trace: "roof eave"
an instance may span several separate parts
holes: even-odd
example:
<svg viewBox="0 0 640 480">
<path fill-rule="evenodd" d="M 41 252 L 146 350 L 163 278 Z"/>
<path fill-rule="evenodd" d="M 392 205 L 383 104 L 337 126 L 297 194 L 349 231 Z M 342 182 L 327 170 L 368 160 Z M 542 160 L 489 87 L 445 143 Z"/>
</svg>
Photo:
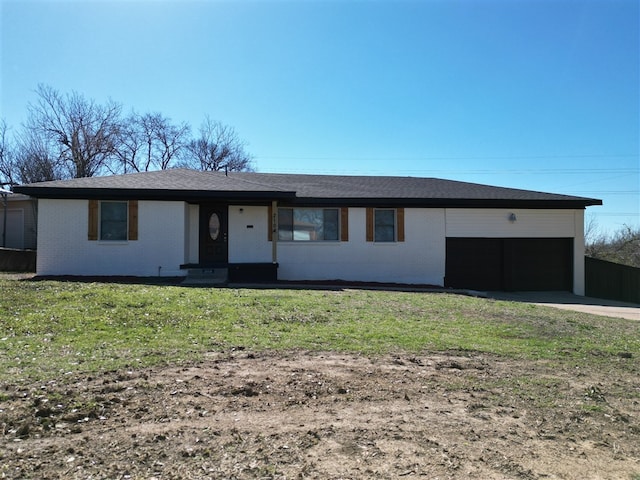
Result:
<svg viewBox="0 0 640 480">
<path fill-rule="evenodd" d="M 386 206 L 393 207 L 403 206 L 407 207 L 468 208 L 513 208 L 536 209 L 583 209 L 589 206 L 602 205 L 602 200 L 585 198 L 567 199 L 552 199 L 548 200 L 536 199 L 476 199 L 454 198 L 339 198 L 297 197 L 290 203 L 302 205 L 347 205 L 353 207 L 382 207 Z"/>
<path fill-rule="evenodd" d="M 210 190 L 149 189 L 77 188 L 63 188 L 25 185 L 15 187 L 14 192 L 38 198 L 63 199 L 105 199 L 173 200 L 182 201 L 225 200 L 243 202 L 258 201 L 262 202 L 276 200 L 299 205 L 346 205 L 354 207 L 381 206 L 389 206 L 455 208 L 515 208 L 538 209 L 583 209 L 589 206 L 602 205 L 602 200 L 587 198 L 545 199 L 498 199 L 454 198 L 414 198 L 382 197 L 378 198 L 336 197 L 301 197 L 290 191 L 232 191 Z"/>
<path fill-rule="evenodd" d="M 258 200 L 262 201 L 269 200 L 287 200 L 295 197 L 295 192 L 269 191 L 228 191 L 204 190 L 145 189 L 81 188 L 68 188 L 19 186 L 15 188 L 16 192 L 38 198 L 57 199 L 102 199 L 106 200 L 115 199 L 160 200 L 170 200 L 189 201 L 210 199 L 215 200 L 234 200 L 241 201 Z"/>
</svg>

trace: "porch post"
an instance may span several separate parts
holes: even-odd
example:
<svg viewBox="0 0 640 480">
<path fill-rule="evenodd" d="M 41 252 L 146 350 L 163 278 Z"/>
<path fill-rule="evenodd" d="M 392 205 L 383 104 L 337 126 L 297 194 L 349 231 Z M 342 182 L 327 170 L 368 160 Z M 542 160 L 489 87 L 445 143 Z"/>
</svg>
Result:
<svg viewBox="0 0 640 480">
<path fill-rule="evenodd" d="M 272 234 L 272 263 L 275 264 L 277 263 L 277 251 L 278 229 L 278 210 L 277 201 L 273 200 L 272 203 L 272 211 L 271 226 L 270 226 Z"/>
</svg>

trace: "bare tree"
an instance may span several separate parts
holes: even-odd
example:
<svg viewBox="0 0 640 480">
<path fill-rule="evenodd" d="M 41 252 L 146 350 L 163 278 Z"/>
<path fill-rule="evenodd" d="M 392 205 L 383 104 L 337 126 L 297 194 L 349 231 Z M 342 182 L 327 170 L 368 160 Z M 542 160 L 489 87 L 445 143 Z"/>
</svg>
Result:
<svg viewBox="0 0 640 480">
<path fill-rule="evenodd" d="M 24 183 L 31 183 L 59 179 L 63 176 L 56 159 L 51 157 L 50 150 L 41 137 L 33 135 L 31 131 L 26 129 L 11 143 L 8 138 L 8 128 L 5 122 L 0 121 L 0 183 L 7 185 L 14 185 Z"/>
<path fill-rule="evenodd" d="M 65 95 L 48 86 L 39 85 L 36 91 L 39 98 L 37 104 L 28 106 L 29 114 L 27 128 L 35 135 L 40 135 L 42 139 L 41 143 L 51 149 L 50 156 L 57 159 L 66 168 L 66 176 L 78 178 L 98 175 L 107 168 L 115 156 L 120 126 L 120 105 L 112 101 L 100 105 L 75 92 Z"/>
<path fill-rule="evenodd" d="M 585 226 L 585 254 L 590 257 L 640 268 L 640 228 L 635 228 L 625 225 L 611 235 L 606 235 L 599 232 L 595 220 L 590 219 Z"/>
<path fill-rule="evenodd" d="M 190 139 L 190 126 L 184 122 L 176 124 L 159 112 L 140 114 L 133 112 L 123 121 L 120 104 L 110 101 L 105 104 L 98 104 L 75 92 L 63 94 L 51 87 L 41 84 L 36 88 L 37 103 L 28 105 L 28 119 L 19 138 L 9 147 L 6 124 L 0 124 L 0 180 L 15 183 L 29 183 L 38 181 L 88 177 L 109 173 L 136 172 L 167 169 L 179 166 L 208 171 L 228 170 L 233 171 L 252 171 L 251 157 L 245 150 L 246 143 L 240 139 L 233 128 L 206 117 L 199 130 L 198 138 Z"/>
<path fill-rule="evenodd" d="M 140 167 L 141 158 L 143 146 L 143 141 L 138 127 L 136 114 L 133 113 L 123 121 L 120 127 L 118 137 L 118 142 L 116 150 L 116 155 L 118 162 L 111 164 L 111 173 L 127 173 L 133 171 L 137 172 L 147 170 Z"/>
<path fill-rule="evenodd" d="M 234 129 L 219 122 L 213 121 L 207 116 L 199 129 L 199 137 L 188 143 L 187 148 L 190 157 L 185 159 L 183 166 L 205 171 L 218 171 L 226 169 L 230 171 L 252 171 L 251 156 L 245 150 L 246 143 L 240 139 Z"/>
<path fill-rule="evenodd" d="M 159 113 L 138 114 L 133 112 L 122 125 L 120 131 L 119 144 L 117 150 L 118 156 L 125 167 L 125 171 L 130 170 L 134 171 L 163 170 L 170 168 L 180 152 L 185 148 L 190 130 L 189 124 L 184 123 L 177 125 L 172 124 L 170 120 Z"/>
<path fill-rule="evenodd" d="M 13 164 L 13 151 L 12 147 L 9 143 L 8 134 L 8 127 L 4 119 L 0 119 L 0 184 L 5 185 L 9 185 L 15 183 L 15 168 Z"/>
<path fill-rule="evenodd" d="M 17 177 L 17 183 L 31 183 L 63 179 L 67 177 L 66 170 L 59 157 L 54 157 L 55 153 L 46 139 L 36 134 L 32 131 L 26 129 L 18 138 L 14 155 L 14 167 Z"/>
<path fill-rule="evenodd" d="M 169 119 L 158 113 L 149 116 L 154 129 L 154 137 L 156 144 L 156 165 L 159 169 L 164 170 L 171 167 L 172 162 L 182 150 L 185 146 L 188 134 L 190 133 L 190 127 L 185 123 L 177 125 L 171 124 Z"/>
</svg>

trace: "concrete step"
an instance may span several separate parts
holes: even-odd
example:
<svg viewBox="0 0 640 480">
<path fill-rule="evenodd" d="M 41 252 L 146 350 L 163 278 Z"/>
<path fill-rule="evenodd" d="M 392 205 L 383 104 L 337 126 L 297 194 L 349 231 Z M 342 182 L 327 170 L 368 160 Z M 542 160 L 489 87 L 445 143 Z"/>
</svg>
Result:
<svg viewBox="0 0 640 480">
<path fill-rule="evenodd" d="M 228 268 L 197 268 L 195 269 L 188 269 L 186 278 L 180 283 L 183 285 L 205 285 L 226 284 L 228 280 Z"/>
</svg>

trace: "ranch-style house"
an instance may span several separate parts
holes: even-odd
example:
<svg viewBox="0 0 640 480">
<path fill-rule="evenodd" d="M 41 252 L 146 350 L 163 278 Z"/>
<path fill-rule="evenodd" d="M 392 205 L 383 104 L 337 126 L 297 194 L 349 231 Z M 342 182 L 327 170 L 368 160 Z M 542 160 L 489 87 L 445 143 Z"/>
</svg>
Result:
<svg viewBox="0 0 640 480">
<path fill-rule="evenodd" d="M 209 272 L 231 282 L 286 281 L 323 281 L 372 282 L 427 285 L 482 290 L 564 290 L 584 295 L 584 214 L 586 206 L 601 205 L 602 200 L 430 178 L 376 176 L 307 175 L 241 172 L 205 172 L 180 169 L 27 184 L 15 187 L 13 191 L 37 198 L 37 275 L 116 276 L 186 276 Z"/>
</svg>

